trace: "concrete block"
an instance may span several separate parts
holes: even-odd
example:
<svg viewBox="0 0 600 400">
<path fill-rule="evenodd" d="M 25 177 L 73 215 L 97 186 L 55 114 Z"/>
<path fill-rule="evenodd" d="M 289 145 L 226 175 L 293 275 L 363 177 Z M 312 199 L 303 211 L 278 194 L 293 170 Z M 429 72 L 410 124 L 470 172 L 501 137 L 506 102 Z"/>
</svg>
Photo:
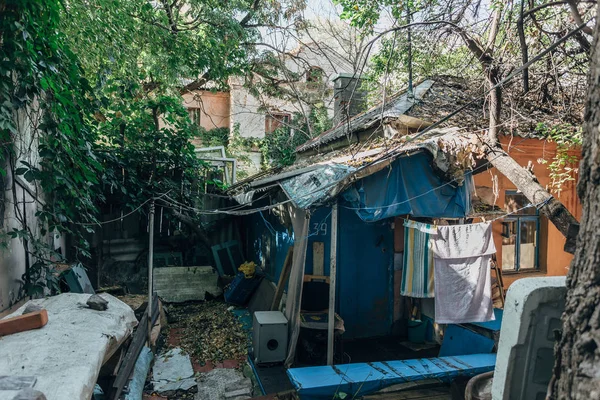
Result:
<svg viewBox="0 0 600 400">
<path fill-rule="evenodd" d="M 233 369 L 218 368 L 208 372 L 200 374 L 198 378 L 198 391 L 194 400 L 240 400 L 252 397 L 252 384 L 251 380 L 245 377 L 240 371 Z"/>
<path fill-rule="evenodd" d="M 565 277 L 548 277 L 546 278 L 527 278 L 519 279 L 511 285 L 507 294 L 492 387 L 492 399 L 497 400 L 520 399 L 545 399 L 554 363 L 554 331 L 561 328 L 561 315 L 564 310 L 566 292 Z"/>
<path fill-rule="evenodd" d="M 154 269 L 154 284 L 155 290 L 159 297 L 166 302 L 205 301 L 206 293 L 216 297 L 222 294 L 222 290 L 217 286 L 218 275 L 211 266 L 196 266 L 192 267 L 163 267 Z"/>
<path fill-rule="evenodd" d="M 192 365 L 189 356 L 183 353 L 180 348 L 174 348 L 165 353 L 161 354 L 156 360 L 154 365 L 152 378 L 154 389 L 158 394 L 175 392 L 180 390 L 187 391 L 196 385 Z"/>
</svg>

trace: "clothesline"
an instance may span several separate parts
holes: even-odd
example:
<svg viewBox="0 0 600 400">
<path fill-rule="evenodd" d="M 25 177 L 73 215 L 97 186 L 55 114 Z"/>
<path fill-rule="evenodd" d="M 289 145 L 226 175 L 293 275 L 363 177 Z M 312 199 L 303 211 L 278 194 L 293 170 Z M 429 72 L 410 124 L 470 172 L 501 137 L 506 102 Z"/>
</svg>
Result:
<svg viewBox="0 0 600 400">
<path fill-rule="evenodd" d="M 486 221 L 484 217 L 478 217 L 484 219 L 483 223 L 484 222 L 494 222 L 498 220 L 517 213 L 524 210 L 532 207 L 536 207 L 536 210 L 540 208 L 550 201 L 553 197 L 554 196 L 550 196 L 550 197 L 543 201 L 536 204 L 532 204 L 530 203 L 525 206 L 518 209 L 499 216 L 493 219 L 489 220 Z M 404 222 L 414 221 L 408 218 L 402 218 Z M 447 219 L 445 218 L 439 218 L 442 219 Z M 465 217 L 463 218 L 469 218 L 467 217 L 469 216 Z"/>
</svg>

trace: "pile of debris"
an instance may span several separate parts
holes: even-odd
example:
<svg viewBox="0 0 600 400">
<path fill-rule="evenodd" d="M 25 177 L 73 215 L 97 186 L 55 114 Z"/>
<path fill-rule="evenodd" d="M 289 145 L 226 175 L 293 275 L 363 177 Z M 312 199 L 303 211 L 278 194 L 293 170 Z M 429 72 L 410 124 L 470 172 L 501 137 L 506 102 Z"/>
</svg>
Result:
<svg viewBox="0 0 600 400">
<path fill-rule="evenodd" d="M 242 329 L 242 325 L 230 311 L 227 304 L 217 301 L 208 301 L 203 303 L 180 306 L 171 306 L 168 310 L 169 321 L 175 321 L 170 324 L 171 330 L 179 328 L 181 333 L 180 346 L 189 354 L 202 365 L 209 363 L 217 364 L 227 360 L 236 360 L 243 363 L 247 357 L 248 339 L 246 332 Z"/>
</svg>

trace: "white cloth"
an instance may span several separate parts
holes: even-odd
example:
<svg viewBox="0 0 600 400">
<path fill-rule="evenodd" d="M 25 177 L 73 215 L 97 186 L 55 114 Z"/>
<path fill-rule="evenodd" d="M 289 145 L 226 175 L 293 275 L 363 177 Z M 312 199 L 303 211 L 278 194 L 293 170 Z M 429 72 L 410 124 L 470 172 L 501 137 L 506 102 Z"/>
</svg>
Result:
<svg viewBox="0 0 600 400">
<path fill-rule="evenodd" d="M 288 321 L 289 336 L 287 356 L 285 362 L 285 366 L 289 367 L 293 364 L 295 357 L 295 352 L 301 324 L 300 315 L 301 300 L 302 296 L 305 267 L 309 221 L 305 210 L 297 208 L 290 204 L 288 208 L 292 222 L 294 234 L 294 246 L 292 264 L 287 291 L 285 311 L 285 315 Z"/>
<path fill-rule="evenodd" d="M 109 304 L 106 311 L 98 311 L 87 308 L 85 304 L 90 294 L 63 293 L 59 295 L 30 301 L 5 318 L 21 316 L 28 304 L 35 304 L 47 310 L 48 322 L 44 327 L 0 337 L 0 375 L 11 375 L 34 376 L 37 380 L 33 388 L 45 394 L 48 400 L 90 399 L 102 365 L 118 350 L 121 345 L 131 334 L 137 322 L 134 312 L 127 304 L 108 294 L 99 294 Z M 0 390 L 0 400 L 14 399 L 15 392 Z"/>
<path fill-rule="evenodd" d="M 438 234 L 431 237 L 431 245 L 435 261 L 435 322 L 440 323 L 455 323 L 484 322 L 494 320 L 491 290 L 490 263 L 491 257 L 496 251 L 492 235 L 491 223 L 481 223 L 477 224 L 442 226 L 438 226 Z"/>
</svg>

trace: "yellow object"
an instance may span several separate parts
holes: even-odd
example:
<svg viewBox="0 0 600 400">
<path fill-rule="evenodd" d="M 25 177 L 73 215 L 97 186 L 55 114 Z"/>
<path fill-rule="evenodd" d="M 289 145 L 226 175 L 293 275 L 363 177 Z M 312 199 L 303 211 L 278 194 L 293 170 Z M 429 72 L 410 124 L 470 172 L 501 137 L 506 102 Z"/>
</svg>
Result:
<svg viewBox="0 0 600 400">
<path fill-rule="evenodd" d="M 256 265 L 254 262 L 250 261 L 251 262 L 246 262 L 241 265 L 238 269 L 239 271 L 244 273 L 245 277 L 245 278 L 249 279 L 253 277 L 255 273 L 256 269 Z"/>
</svg>

